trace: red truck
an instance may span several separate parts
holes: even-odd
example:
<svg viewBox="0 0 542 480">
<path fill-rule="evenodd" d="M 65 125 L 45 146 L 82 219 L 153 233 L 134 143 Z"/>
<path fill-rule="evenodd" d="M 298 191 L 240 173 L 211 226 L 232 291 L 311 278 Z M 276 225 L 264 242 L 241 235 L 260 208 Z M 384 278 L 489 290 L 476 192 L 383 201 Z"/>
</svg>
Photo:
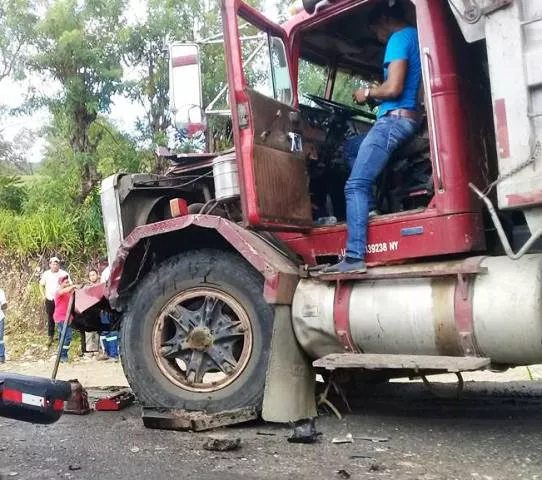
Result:
<svg viewBox="0 0 542 480">
<path fill-rule="evenodd" d="M 144 406 L 172 408 L 213 413 L 239 409 L 261 412 L 265 420 L 282 422 L 314 416 L 314 367 L 330 373 L 343 369 L 347 388 L 378 373 L 379 379 L 531 364 L 542 361 L 542 159 L 542 3 L 536 0 L 402 0 L 410 21 L 418 29 L 424 88 L 424 123 L 415 138 L 396 153 L 378 182 L 376 194 L 382 214 L 369 221 L 366 275 L 321 276 L 318 267 L 336 261 L 344 252 L 346 237 L 343 189 L 347 176 L 341 157 L 342 144 L 349 135 L 369 130 L 375 118 L 371 110 L 352 105 L 351 89 L 382 79 L 383 45 L 369 32 L 367 15 L 381 0 L 304 0 L 304 9 L 280 27 L 240 0 L 221 1 L 227 77 L 228 105 L 202 109 L 198 45 L 173 45 L 171 49 L 171 93 L 176 121 L 190 135 L 206 129 L 207 114 L 231 114 L 232 151 L 168 155 L 172 163 L 167 175 L 118 174 L 103 181 L 102 206 L 112 273 L 104 294 L 121 318 L 121 359 L 128 381 Z"/>
</svg>

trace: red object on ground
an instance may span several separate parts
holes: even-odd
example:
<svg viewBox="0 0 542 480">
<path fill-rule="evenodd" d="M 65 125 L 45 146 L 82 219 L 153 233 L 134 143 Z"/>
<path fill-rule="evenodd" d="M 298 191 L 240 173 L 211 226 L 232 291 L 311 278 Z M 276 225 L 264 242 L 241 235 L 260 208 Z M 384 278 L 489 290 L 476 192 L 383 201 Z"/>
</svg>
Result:
<svg viewBox="0 0 542 480">
<path fill-rule="evenodd" d="M 95 411 L 116 411 L 120 410 L 133 403 L 135 396 L 130 391 L 126 390 L 122 390 L 109 397 L 104 398 L 97 401 L 95 405 Z"/>
</svg>

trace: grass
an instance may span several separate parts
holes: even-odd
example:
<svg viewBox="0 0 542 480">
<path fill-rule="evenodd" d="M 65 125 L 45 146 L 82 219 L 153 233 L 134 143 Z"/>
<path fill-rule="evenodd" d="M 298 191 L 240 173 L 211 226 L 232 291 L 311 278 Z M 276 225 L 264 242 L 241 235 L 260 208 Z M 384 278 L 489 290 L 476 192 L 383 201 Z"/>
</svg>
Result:
<svg viewBox="0 0 542 480">
<path fill-rule="evenodd" d="M 5 335 L 5 342 L 7 355 L 10 361 L 29 361 L 46 360 L 57 354 L 58 342 L 56 340 L 51 347 L 47 348 L 47 343 L 48 337 L 45 331 L 42 332 L 27 332 L 23 335 L 10 333 Z M 80 333 L 74 330 L 72 341 L 70 345 L 69 356 L 70 360 L 77 358 L 80 351 Z"/>
</svg>

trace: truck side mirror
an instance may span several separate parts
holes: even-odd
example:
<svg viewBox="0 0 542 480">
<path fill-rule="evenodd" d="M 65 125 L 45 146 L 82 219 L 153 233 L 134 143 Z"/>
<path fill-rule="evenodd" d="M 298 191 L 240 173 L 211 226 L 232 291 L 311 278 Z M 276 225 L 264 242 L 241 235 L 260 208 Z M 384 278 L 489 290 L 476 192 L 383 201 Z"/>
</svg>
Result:
<svg viewBox="0 0 542 480">
<path fill-rule="evenodd" d="M 170 47 L 169 57 L 170 71 L 170 105 L 173 117 L 173 122 L 176 128 L 191 137 L 205 131 L 206 127 L 205 113 L 203 107 L 199 48 L 197 44 L 173 43 Z"/>
</svg>

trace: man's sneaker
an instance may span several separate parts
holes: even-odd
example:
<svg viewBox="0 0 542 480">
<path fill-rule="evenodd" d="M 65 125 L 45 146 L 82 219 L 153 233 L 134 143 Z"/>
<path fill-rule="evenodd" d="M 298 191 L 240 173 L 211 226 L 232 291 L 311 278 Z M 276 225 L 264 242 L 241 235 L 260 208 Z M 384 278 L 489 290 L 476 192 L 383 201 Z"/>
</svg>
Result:
<svg viewBox="0 0 542 480">
<path fill-rule="evenodd" d="M 54 339 L 53 337 L 49 337 L 47 342 L 47 346 L 48 348 L 52 346 Z"/>
<path fill-rule="evenodd" d="M 69 361 L 70 360 L 66 357 L 61 357 L 60 360 L 61 363 L 68 363 Z"/>
<path fill-rule="evenodd" d="M 5 363 L 6 359 L 3 357 L 1 358 L 0 359 L 0 364 L 1 364 Z"/>
<path fill-rule="evenodd" d="M 104 353 L 100 353 L 96 356 L 96 360 L 101 361 L 105 361 L 109 359 L 110 357 Z"/>
<path fill-rule="evenodd" d="M 357 274 L 366 273 L 367 269 L 365 262 L 363 260 L 359 260 L 354 262 L 349 262 L 345 258 L 337 264 L 324 268 L 321 273 L 322 275 L 341 274 Z"/>
</svg>

